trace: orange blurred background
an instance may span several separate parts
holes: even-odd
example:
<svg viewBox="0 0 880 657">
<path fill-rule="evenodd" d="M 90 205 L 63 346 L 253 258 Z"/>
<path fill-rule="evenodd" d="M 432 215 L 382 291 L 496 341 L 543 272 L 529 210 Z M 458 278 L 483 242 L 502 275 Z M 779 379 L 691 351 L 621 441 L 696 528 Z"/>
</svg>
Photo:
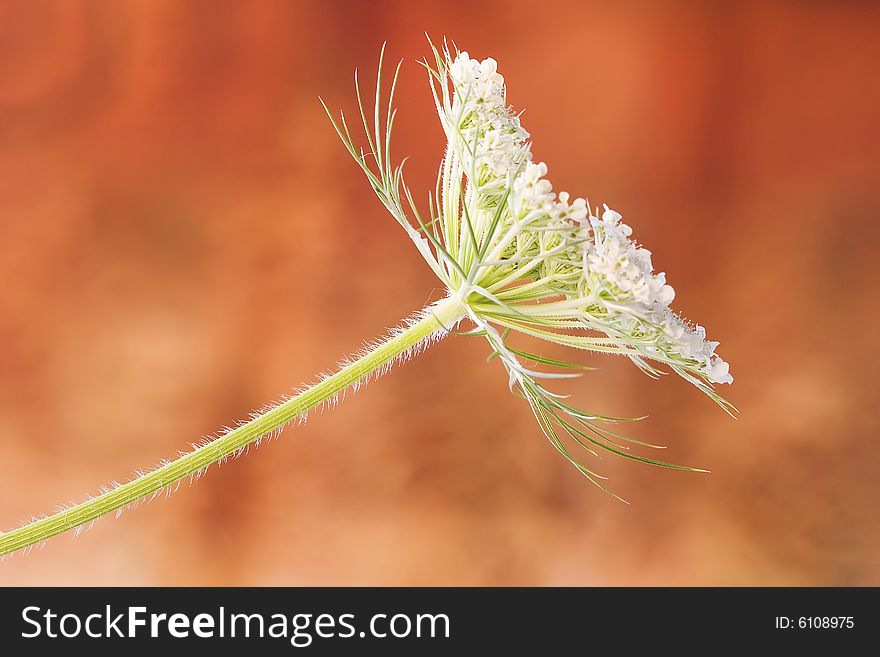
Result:
<svg viewBox="0 0 880 657">
<path fill-rule="evenodd" d="M 392 61 L 403 58 L 394 153 L 409 156 L 409 183 L 425 199 L 444 144 L 419 59 L 429 53 L 423 33 L 449 37 L 476 57 L 495 56 L 555 186 L 620 210 L 677 290 L 676 308 L 707 327 L 737 379 L 725 392 L 742 413 L 733 421 L 686 383 L 668 376 L 655 382 L 614 358 L 588 357 L 600 368 L 571 385 L 584 407 L 611 415 L 652 415 L 632 433 L 670 445 L 663 457 L 713 470 L 711 475 L 687 474 L 607 458 L 597 466 L 631 506 L 617 502 L 589 484 L 546 443 L 525 404 L 509 395 L 505 374 L 479 338 L 451 338 L 338 406 L 172 496 L 0 564 L 2 584 L 216 585 L 401 584 L 573 584 L 880 585 L 880 485 L 875 340 L 879 318 L 875 277 L 880 203 L 880 7 L 866 3 L 557 3 L 25 1 L 1 0 L 0 19 L 0 524 L 4 529 L 155 463 L 323 371 L 438 294 L 438 284 L 338 143 L 316 97 L 352 111 L 354 67 L 370 82 L 382 41 Z"/>
</svg>

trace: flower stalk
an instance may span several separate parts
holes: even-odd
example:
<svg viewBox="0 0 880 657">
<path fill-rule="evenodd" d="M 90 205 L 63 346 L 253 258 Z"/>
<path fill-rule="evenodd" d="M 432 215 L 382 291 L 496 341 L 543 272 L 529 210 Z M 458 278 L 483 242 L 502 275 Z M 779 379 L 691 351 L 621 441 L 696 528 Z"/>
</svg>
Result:
<svg viewBox="0 0 880 657">
<path fill-rule="evenodd" d="M 176 485 L 188 477 L 196 477 L 212 465 L 239 454 L 250 445 L 279 430 L 292 421 L 305 416 L 311 411 L 333 400 L 346 389 L 356 387 L 388 370 L 396 361 L 404 359 L 445 336 L 465 315 L 465 307 L 459 299 L 448 297 L 417 314 L 385 339 L 368 348 L 360 355 L 344 364 L 337 371 L 286 400 L 256 415 L 249 421 L 149 472 L 86 501 L 0 535 L 0 556 L 32 547 L 66 531 L 84 526 L 109 513 L 120 512 L 128 506 Z"/>
</svg>

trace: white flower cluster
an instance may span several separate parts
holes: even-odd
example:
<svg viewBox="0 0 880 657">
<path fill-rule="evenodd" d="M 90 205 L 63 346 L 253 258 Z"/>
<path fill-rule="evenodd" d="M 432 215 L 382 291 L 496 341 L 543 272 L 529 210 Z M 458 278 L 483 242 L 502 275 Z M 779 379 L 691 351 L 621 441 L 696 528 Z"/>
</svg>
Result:
<svg viewBox="0 0 880 657">
<path fill-rule="evenodd" d="M 491 58 L 480 61 L 470 58 L 467 52 L 461 52 L 451 64 L 449 72 L 455 91 L 452 109 L 453 131 L 460 134 L 462 144 L 473 151 L 460 154 L 469 160 L 473 158 L 481 174 L 487 174 L 493 178 L 505 178 L 510 170 L 515 168 L 523 156 L 523 148 L 530 136 L 522 127 L 518 118 L 509 111 L 506 104 L 506 94 L 503 76 L 497 72 L 497 63 Z"/>
<path fill-rule="evenodd" d="M 588 209 L 586 200 L 580 197 L 571 202 L 568 192 L 561 192 L 557 197 L 550 182 L 546 177 L 548 170 L 546 163 L 534 163 L 529 161 L 514 179 L 511 188 L 509 204 L 513 217 L 527 224 L 531 218 L 545 218 L 556 224 L 566 222 L 570 225 L 576 225 L 587 217 Z"/>
<path fill-rule="evenodd" d="M 698 374 L 712 383 L 732 383 L 728 364 L 713 352 L 718 343 L 705 340 L 705 331 L 700 325 L 692 328 L 668 307 L 676 295 L 662 273 L 653 273 L 650 251 L 636 245 L 630 238 L 633 230 L 621 221 L 621 215 L 606 206 L 601 218 L 592 214 L 583 198 L 572 199 L 565 191 L 556 196 L 547 175 L 547 165 L 532 162 L 528 144 L 529 135 L 506 103 L 504 80 L 494 59 L 475 60 L 462 51 L 447 66 L 454 93 L 444 124 L 470 185 L 494 201 L 507 193 L 507 210 L 502 218 L 508 238 L 497 238 L 505 247 L 507 256 L 514 252 L 521 258 L 524 248 L 539 265 L 530 269 L 531 278 L 554 277 L 551 288 L 571 300 L 583 300 L 580 320 L 639 353 Z"/>
<path fill-rule="evenodd" d="M 649 250 L 638 246 L 630 238 L 633 229 L 621 222 L 622 216 L 605 205 L 601 218 L 591 214 L 588 223 L 592 239 L 583 242 L 583 268 L 581 293 L 598 302 L 603 311 L 604 319 L 615 333 L 633 338 L 649 354 L 660 352 L 674 361 L 678 357 L 696 364 L 696 368 L 710 381 L 716 383 L 733 383 L 728 364 L 713 352 L 719 343 L 706 340 L 705 328 L 698 326 L 691 328 L 669 308 L 676 292 L 666 281 L 665 273 L 654 273 Z"/>
<path fill-rule="evenodd" d="M 526 224 L 537 218 L 550 219 L 560 222 L 576 223 L 586 218 L 588 212 L 586 200 L 579 198 L 569 203 L 570 195 L 562 191 L 558 197 L 553 193 L 552 185 L 545 177 L 547 173 L 547 164 L 532 162 L 528 145 L 529 133 L 523 128 L 519 119 L 507 105 L 504 78 L 497 71 L 497 62 L 490 58 L 480 61 L 470 58 L 467 52 L 460 52 L 448 68 L 454 91 L 451 116 L 455 124 L 451 133 L 453 143 L 461 144 L 459 157 L 468 164 L 473 164 L 477 174 L 476 184 L 481 188 L 497 188 L 509 185 L 509 203 L 514 219 Z M 508 181 L 513 173 L 512 184 Z"/>
</svg>

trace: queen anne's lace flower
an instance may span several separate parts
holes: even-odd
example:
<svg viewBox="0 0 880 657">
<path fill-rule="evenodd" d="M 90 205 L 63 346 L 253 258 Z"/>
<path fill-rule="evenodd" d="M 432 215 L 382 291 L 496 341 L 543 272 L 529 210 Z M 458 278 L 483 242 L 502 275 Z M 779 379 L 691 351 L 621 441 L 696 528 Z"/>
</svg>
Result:
<svg viewBox="0 0 880 657">
<path fill-rule="evenodd" d="M 441 118 L 469 189 L 478 194 L 490 191 L 494 201 L 501 193 L 507 196 L 499 236 L 506 233 L 505 250 L 495 256 L 521 257 L 520 244 L 532 247 L 532 264 L 545 259 L 529 271 L 532 277 L 555 277 L 547 283 L 570 300 L 581 301 L 582 307 L 573 307 L 585 327 L 603 332 L 638 359 L 642 357 L 665 361 L 711 383 L 732 383 L 728 366 L 714 351 L 717 343 L 705 340 L 705 329 L 688 325 L 668 308 L 676 295 L 663 273 L 654 273 L 650 251 L 631 241 L 632 229 L 621 221 L 621 215 L 606 206 L 601 214 L 589 212 L 586 201 L 579 198 L 572 201 L 567 193 L 554 194 L 545 163 L 533 163 L 527 142 L 529 135 L 506 103 L 505 84 L 494 59 L 477 60 L 462 51 L 448 61 L 448 77 L 453 90 L 451 100 L 445 107 L 438 102 Z M 497 209 L 497 204 L 483 203 L 479 210 L 487 215 Z"/>
<path fill-rule="evenodd" d="M 436 108 L 448 142 L 428 220 L 422 218 L 398 168 L 391 168 L 387 138 L 380 138 L 377 101 L 375 140 L 370 139 L 379 171 L 367 167 L 365 154 L 358 155 L 345 125 L 336 128 L 363 168 L 380 198 L 409 235 L 435 273 L 466 311 L 508 372 L 511 386 L 528 401 L 542 429 L 557 449 L 596 484 L 598 476 L 571 455 L 561 437 L 567 436 L 591 452 L 595 446 L 631 458 L 669 465 L 630 454 L 615 440 L 627 440 L 596 423 L 602 416 L 577 410 L 538 382 L 543 378 L 562 378 L 573 374 L 535 371 L 524 366 L 526 360 L 564 368 L 579 367 L 526 352 L 510 343 L 511 337 L 522 334 L 580 350 L 626 356 L 650 376 L 660 373 L 652 363 L 662 363 L 710 396 L 727 410 L 733 408 L 712 389 L 715 384 L 733 382 L 726 362 L 714 352 L 718 344 L 707 340 L 704 328 L 688 324 L 669 308 L 676 295 L 663 273 L 654 273 L 651 252 L 632 241 L 632 230 L 613 209 L 591 210 L 586 200 L 553 190 L 545 163 L 533 161 L 529 137 L 516 112 L 508 106 L 504 79 L 493 59 L 476 60 L 467 53 L 444 51 L 435 53 L 435 65 L 428 65 Z M 389 102 L 388 125 L 393 117 Z M 368 137 L 372 129 L 364 119 Z"/>
<path fill-rule="evenodd" d="M 669 308 L 676 294 L 662 273 L 654 273 L 650 251 L 637 245 L 620 214 L 608 208 L 592 213 L 584 199 L 553 191 L 546 164 L 532 161 L 528 134 L 507 104 L 504 81 L 493 59 L 477 61 L 464 52 L 435 51 L 435 68 L 427 64 L 435 103 L 448 143 L 427 220 L 423 218 L 403 178 L 402 165 L 392 166 L 389 137 L 395 114 L 389 98 L 382 135 L 381 72 L 377 81 L 375 110 L 369 121 L 358 90 L 359 109 L 370 151 L 356 148 L 344 116 L 333 126 L 386 208 L 405 231 L 449 293 L 388 337 L 313 385 L 253 415 L 251 419 L 157 467 L 95 497 L 5 533 L 0 532 L 0 556 L 34 545 L 75 527 L 77 532 L 98 518 L 174 486 L 186 477 L 196 477 L 212 464 L 234 456 L 353 387 L 357 386 L 451 330 L 467 316 L 476 324 L 472 334 L 484 336 L 507 371 L 511 390 L 525 399 L 549 442 L 591 481 L 605 490 L 596 474 L 569 452 L 574 444 L 597 456 L 599 450 L 664 467 L 691 469 L 633 454 L 623 441 L 650 447 L 605 427 L 619 420 L 580 410 L 565 401 L 566 396 L 547 390 L 539 380 L 568 378 L 579 365 L 530 353 L 510 343 L 518 334 L 581 350 L 625 356 L 650 375 L 659 373 L 650 362 L 663 363 L 730 411 L 732 407 L 714 391 L 713 384 L 733 382 L 728 368 L 701 326 L 691 327 Z M 528 361 L 568 371 L 547 372 L 526 368 Z"/>
</svg>

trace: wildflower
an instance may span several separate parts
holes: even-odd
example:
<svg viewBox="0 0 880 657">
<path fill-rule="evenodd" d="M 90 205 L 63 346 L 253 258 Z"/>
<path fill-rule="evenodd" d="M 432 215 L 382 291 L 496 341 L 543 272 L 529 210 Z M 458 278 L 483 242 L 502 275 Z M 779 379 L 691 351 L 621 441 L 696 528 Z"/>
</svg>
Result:
<svg viewBox="0 0 880 657">
<path fill-rule="evenodd" d="M 707 340 L 704 327 L 690 325 L 669 308 L 676 295 L 663 273 L 654 273 L 650 252 L 632 240 L 632 229 L 609 207 L 591 209 L 585 199 L 554 192 L 545 163 L 533 162 L 528 133 L 507 101 L 505 83 L 493 59 L 478 61 L 465 52 L 439 51 L 432 46 L 434 65 L 425 62 L 438 115 L 448 142 L 427 216 L 422 214 L 403 178 L 402 165 L 392 166 L 389 140 L 395 114 L 391 104 L 397 73 L 385 108 L 381 102 L 381 57 L 373 120 L 368 120 L 358 89 L 359 106 L 369 150 L 357 148 L 344 116 L 332 124 L 385 207 L 404 230 L 448 292 L 447 296 L 407 321 L 405 325 L 313 385 L 254 415 L 251 420 L 209 439 L 178 458 L 84 502 L 0 536 L 0 556 L 32 545 L 164 490 L 245 449 L 343 392 L 387 371 L 391 365 L 450 333 L 466 317 L 475 325 L 470 334 L 484 337 L 506 370 L 511 390 L 526 400 L 546 437 L 580 472 L 605 491 L 601 478 L 569 450 L 573 444 L 595 455 L 601 450 L 659 466 L 693 470 L 631 453 L 627 442 L 649 447 L 608 428 L 608 423 L 621 420 L 578 409 L 540 382 L 578 376 L 579 364 L 545 358 L 512 345 L 512 340 L 520 334 L 583 351 L 625 356 L 650 376 L 659 374 L 656 364 L 665 365 L 731 412 L 732 408 L 712 387 L 733 381 L 728 365 L 715 351 L 718 343 Z M 526 362 L 553 367 L 553 371 L 531 369 Z"/>
<path fill-rule="evenodd" d="M 676 295 L 663 273 L 654 273 L 650 252 L 632 240 L 632 229 L 622 222 L 621 214 L 609 208 L 591 210 L 584 199 L 553 191 L 546 164 L 533 161 L 528 133 L 507 101 L 504 80 L 494 59 L 475 60 L 467 53 L 433 48 L 434 64 L 426 63 L 435 104 L 448 143 L 428 221 L 423 220 L 399 169 L 389 167 L 386 132 L 384 158 L 375 151 L 375 172 L 368 155 L 356 148 L 343 118 L 336 129 L 384 203 L 420 249 L 423 256 L 476 327 L 472 334 L 484 336 L 508 373 L 511 388 L 527 400 L 549 441 L 595 484 L 599 477 L 570 453 L 565 438 L 596 454 L 596 448 L 666 467 L 680 467 L 632 454 L 619 442 L 628 440 L 602 424 L 613 419 L 576 409 L 541 384 L 539 380 L 565 378 L 576 374 L 537 371 L 524 367 L 524 360 L 571 369 L 579 365 L 545 359 L 510 345 L 511 338 L 521 333 L 575 349 L 626 356 L 648 375 L 658 376 L 657 364 L 665 365 L 729 411 L 734 410 L 714 389 L 713 385 L 733 382 L 727 363 L 715 352 L 718 342 L 707 341 L 704 328 L 690 325 L 669 308 Z M 374 141 L 364 121 L 371 148 L 382 144 L 377 120 Z M 408 204 L 399 203 L 401 189 Z"/>
</svg>

